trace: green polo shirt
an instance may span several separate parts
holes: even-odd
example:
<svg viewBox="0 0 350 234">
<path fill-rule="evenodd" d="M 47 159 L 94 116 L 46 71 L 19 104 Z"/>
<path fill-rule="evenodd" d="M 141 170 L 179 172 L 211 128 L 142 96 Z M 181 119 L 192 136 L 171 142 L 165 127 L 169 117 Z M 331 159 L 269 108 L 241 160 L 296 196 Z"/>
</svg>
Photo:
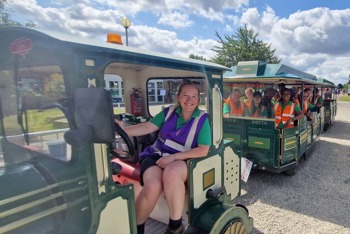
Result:
<svg viewBox="0 0 350 234">
<path fill-rule="evenodd" d="M 223 108 L 223 114 L 227 114 L 230 113 L 230 109 L 229 105 L 225 102 Z"/>
<path fill-rule="evenodd" d="M 206 145 L 210 146 L 211 144 L 211 132 L 209 122 L 207 117 L 201 128 L 198 135 L 197 142 L 200 145 Z M 163 126 L 165 119 L 165 114 L 163 109 L 161 112 L 160 112 L 149 121 L 160 128 Z M 176 130 L 177 129 L 178 129 L 186 123 L 181 115 L 182 110 L 181 106 L 178 106 L 175 111 L 179 116 L 177 120 Z M 191 118 L 197 117 L 200 115 L 200 111 L 198 107 L 197 107 L 194 112 Z"/>
<path fill-rule="evenodd" d="M 308 109 L 310 109 L 314 108 L 314 105 L 310 103 L 309 102 Z"/>
<path fill-rule="evenodd" d="M 286 104 L 286 105 L 282 103 L 284 102 L 279 102 L 282 108 L 282 114 L 286 106 L 291 105 L 292 105 L 292 102 L 290 101 Z M 294 105 L 295 109 L 294 107 L 294 113 L 297 112 L 301 111 L 300 106 L 296 104 Z M 278 127 L 279 128 L 283 128 L 283 124 L 282 121 L 281 121 Z"/>
<path fill-rule="evenodd" d="M 323 104 L 323 100 L 321 96 L 320 95 L 317 101 L 317 103 L 315 103 L 315 105 L 318 104 L 322 105 Z"/>
</svg>

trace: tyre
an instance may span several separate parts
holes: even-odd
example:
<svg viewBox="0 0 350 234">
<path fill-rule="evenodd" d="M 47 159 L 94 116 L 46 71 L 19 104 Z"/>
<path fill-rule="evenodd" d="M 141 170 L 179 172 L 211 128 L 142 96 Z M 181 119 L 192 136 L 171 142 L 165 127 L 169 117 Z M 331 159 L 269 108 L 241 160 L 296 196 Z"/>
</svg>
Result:
<svg viewBox="0 0 350 234">
<path fill-rule="evenodd" d="M 253 219 L 249 217 L 249 215 L 246 209 L 241 207 L 242 206 L 235 206 L 223 213 L 216 222 L 212 228 L 210 232 L 210 234 L 247 234 L 252 233 L 253 227 Z"/>
<path fill-rule="evenodd" d="M 289 169 L 285 171 L 285 174 L 289 176 L 292 176 L 296 174 L 296 168 L 295 167 L 290 169 Z"/>
</svg>

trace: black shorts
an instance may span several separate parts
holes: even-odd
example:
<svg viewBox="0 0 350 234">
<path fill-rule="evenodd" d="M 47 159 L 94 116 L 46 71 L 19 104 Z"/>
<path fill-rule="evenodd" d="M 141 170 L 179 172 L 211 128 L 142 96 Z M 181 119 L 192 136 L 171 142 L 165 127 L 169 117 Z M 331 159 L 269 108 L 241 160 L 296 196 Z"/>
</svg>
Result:
<svg viewBox="0 0 350 234">
<path fill-rule="evenodd" d="M 157 166 L 156 161 L 162 157 L 157 154 L 153 155 L 147 156 L 141 158 L 139 162 L 140 164 L 140 183 L 143 187 L 143 174 L 149 167 L 153 166 Z"/>
</svg>

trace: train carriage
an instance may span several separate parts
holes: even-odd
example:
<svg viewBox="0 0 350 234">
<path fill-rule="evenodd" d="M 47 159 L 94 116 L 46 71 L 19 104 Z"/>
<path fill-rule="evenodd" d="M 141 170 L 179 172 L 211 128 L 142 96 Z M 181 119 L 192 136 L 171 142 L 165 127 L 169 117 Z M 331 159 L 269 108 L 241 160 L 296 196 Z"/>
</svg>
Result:
<svg viewBox="0 0 350 234">
<path fill-rule="evenodd" d="M 313 121 L 308 121 L 306 117 L 298 120 L 294 121 L 294 128 L 276 129 L 274 116 L 260 117 L 238 116 L 229 116 L 224 119 L 224 137 L 231 139 L 235 142 L 237 153 L 241 153 L 243 157 L 245 157 L 253 162 L 253 168 L 257 169 L 266 170 L 278 173 L 284 172 L 290 175 L 294 174 L 296 168 L 302 157 L 307 155 L 323 130 L 324 122 L 324 108 L 323 106 L 311 114 L 314 116 Z M 241 62 L 236 66 L 224 74 L 224 98 L 227 98 L 233 90 L 238 89 L 243 94 L 246 89 L 252 89 L 266 95 L 266 90 L 270 89 L 278 91 L 278 86 L 282 85 L 290 89 L 293 94 L 298 93 L 306 88 L 310 88 L 321 87 L 323 83 L 317 80 L 316 76 L 303 72 L 283 64 L 269 64 L 259 61 L 253 61 L 249 62 Z M 245 97 L 242 95 L 241 102 Z M 301 103 L 300 108 L 304 108 Z"/>
<path fill-rule="evenodd" d="M 253 230 L 252 221 L 244 207 L 235 205 L 231 202 L 240 195 L 240 155 L 234 151 L 234 142 L 223 138 L 222 95 L 222 75 L 228 68 L 208 62 L 182 58 L 146 51 L 111 43 L 91 41 L 86 39 L 69 37 L 50 32 L 42 32 L 21 27 L 0 28 L 0 90 L 1 143 L 0 166 L 0 233 L 112 233 L 125 234 L 136 233 L 135 208 L 134 197 L 139 187 L 136 174 L 138 153 L 153 140 L 154 134 L 130 139 L 119 130 L 120 135 L 115 135 L 114 118 L 121 118 L 125 124 L 135 124 L 147 120 L 160 110 L 174 101 L 174 91 L 182 80 L 198 81 L 202 97 L 201 108 L 208 113 L 212 136 L 212 144 L 206 157 L 188 160 L 189 175 L 187 184 L 188 190 L 184 218 L 188 226 L 186 233 L 249 233 Z M 163 233 L 166 227 L 158 224 L 167 217 L 166 207 L 160 202 L 145 230 L 149 233 Z M 112 151 L 119 147 L 127 153 L 116 158 Z"/>
<path fill-rule="evenodd" d="M 319 86 L 322 92 L 324 112 L 324 116 L 323 125 L 322 131 L 326 131 L 330 125 L 334 122 L 337 111 L 337 95 L 335 94 L 336 90 L 336 85 L 332 82 L 326 79 L 322 78 L 318 78 L 318 80 L 321 84 Z"/>
</svg>

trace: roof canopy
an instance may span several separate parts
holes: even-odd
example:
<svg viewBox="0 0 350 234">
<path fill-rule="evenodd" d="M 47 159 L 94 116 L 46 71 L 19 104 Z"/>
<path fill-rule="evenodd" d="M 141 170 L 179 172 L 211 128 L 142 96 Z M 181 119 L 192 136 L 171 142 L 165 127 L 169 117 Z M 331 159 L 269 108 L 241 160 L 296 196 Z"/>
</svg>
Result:
<svg viewBox="0 0 350 234">
<path fill-rule="evenodd" d="M 262 61 L 249 61 L 245 62 L 239 62 L 237 66 L 232 67 L 230 71 L 224 73 L 224 79 L 230 80 L 233 79 L 239 81 L 243 81 L 268 82 L 276 81 L 280 80 L 282 84 L 283 82 L 288 83 L 288 80 L 294 80 L 306 81 L 312 83 L 318 83 L 316 76 L 309 74 L 286 65 L 282 64 L 267 64 Z"/>
</svg>

